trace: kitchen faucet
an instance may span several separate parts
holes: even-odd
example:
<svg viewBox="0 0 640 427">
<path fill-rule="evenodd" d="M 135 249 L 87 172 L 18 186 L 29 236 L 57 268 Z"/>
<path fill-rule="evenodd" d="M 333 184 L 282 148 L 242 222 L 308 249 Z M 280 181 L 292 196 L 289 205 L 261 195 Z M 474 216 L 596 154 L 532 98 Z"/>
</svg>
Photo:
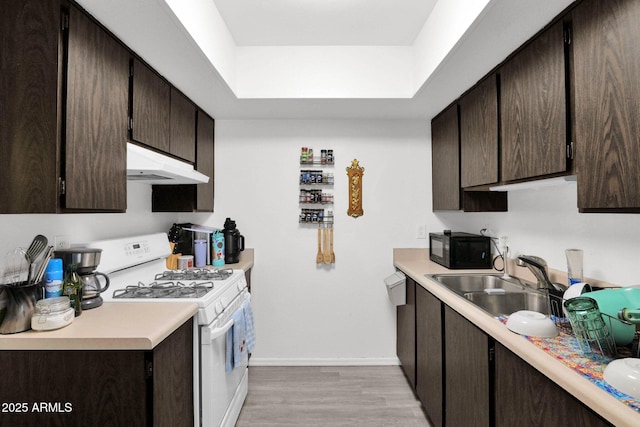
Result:
<svg viewBox="0 0 640 427">
<path fill-rule="evenodd" d="M 567 288 L 567 287 L 561 284 L 551 282 L 547 272 L 547 264 L 545 260 L 537 256 L 525 255 L 520 255 L 517 259 L 517 265 L 523 267 L 527 266 L 532 273 L 533 273 L 537 280 L 537 289 L 546 289 L 552 291 L 564 292 Z"/>
</svg>

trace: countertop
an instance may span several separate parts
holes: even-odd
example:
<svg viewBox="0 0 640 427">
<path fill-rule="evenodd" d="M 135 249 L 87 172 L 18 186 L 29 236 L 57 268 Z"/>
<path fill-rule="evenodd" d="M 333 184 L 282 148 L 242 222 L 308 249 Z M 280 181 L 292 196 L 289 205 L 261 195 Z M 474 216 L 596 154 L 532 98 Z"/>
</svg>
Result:
<svg viewBox="0 0 640 427">
<path fill-rule="evenodd" d="M 152 303 L 130 302 L 105 302 L 102 306 L 90 310 L 86 310 L 69 325 L 55 331 L 35 331 L 31 330 L 15 334 L 0 335 L 0 350 L 151 350 L 198 312 L 198 304 L 193 302 L 156 302 Z M 254 249 L 245 249 L 241 254 L 239 262 L 234 264 L 225 264 L 224 268 L 240 269 L 247 271 L 254 266 Z"/>
<path fill-rule="evenodd" d="M 394 253 L 394 266 L 402 271 L 434 295 L 538 370 L 604 418 L 616 426 L 640 426 L 640 414 L 610 394 L 601 389 L 578 373 L 536 346 L 529 340 L 508 330 L 504 324 L 466 300 L 427 278 L 424 274 L 450 274 L 454 272 L 430 261 L 428 257 L 428 249 L 415 249 L 395 248 Z M 478 273 L 480 270 L 455 270 L 455 273 Z"/>
<path fill-rule="evenodd" d="M 102 306 L 90 310 L 86 310 L 69 325 L 63 328 L 51 331 L 35 331 L 31 330 L 15 334 L 0 336 L 0 350 L 151 350 L 174 331 L 197 313 L 198 309 L 197 303 L 172 302 L 162 303 L 115 303 L 105 302 Z"/>
</svg>

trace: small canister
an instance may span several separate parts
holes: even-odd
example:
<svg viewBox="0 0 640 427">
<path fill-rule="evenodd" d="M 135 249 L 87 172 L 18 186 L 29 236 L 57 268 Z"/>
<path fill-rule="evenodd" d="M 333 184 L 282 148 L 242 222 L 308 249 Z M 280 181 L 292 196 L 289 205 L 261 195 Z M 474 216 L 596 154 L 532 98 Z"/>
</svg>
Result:
<svg viewBox="0 0 640 427">
<path fill-rule="evenodd" d="M 191 255 L 183 255 L 178 258 L 178 269 L 181 270 L 186 270 L 193 267 L 194 257 Z"/>
<path fill-rule="evenodd" d="M 35 305 L 35 311 L 31 319 L 31 329 L 41 331 L 58 329 L 66 326 L 73 322 L 75 315 L 75 310 L 70 305 L 70 299 L 66 296 L 50 298 L 37 301 Z"/>
</svg>

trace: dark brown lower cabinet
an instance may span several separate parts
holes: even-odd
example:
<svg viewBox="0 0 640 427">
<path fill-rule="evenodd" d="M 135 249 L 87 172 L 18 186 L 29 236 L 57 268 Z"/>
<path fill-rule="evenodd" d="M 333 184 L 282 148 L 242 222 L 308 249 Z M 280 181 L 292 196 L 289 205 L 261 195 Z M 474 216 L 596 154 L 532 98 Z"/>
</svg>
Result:
<svg viewBox="0 0 640 427">
<path fill-rule="evenodd" d="M 151 351 L 78 351 L 74 350 L 18 351 L 0 351 L 0 365 L 4 368 L 0 384 L 0 425 L 5 426 L 163 426 L 170 427 L 193 426 L 193 322 L 189 320 Z"/>
<path fill-rule="evenodd" d="M 492 340 L 482 331 L 451 308 L 445 305 L 444 312 L 444 331 L 445 359 L 444 363 L 445 395 L 445 425 L 454 427 L 491 426 L 491 395 L 490 352 L 493 346 Z"/>
<path fill-rule="evenodd" d="M 495 343 L 495 425 L 507 427 L 517 426 L 521 427 L 558 426 L 572 427 L 607 426 L 611 425 L 544 375 L 499 343 Z"/>
<path fill-rule="evenodd" d="M 416 293 L 416 288 L 422 288 L 416 285 L 416 282 L 407 276 L 406 281 L 406 304 L 397 307 L 397 333 L 396 352 L 401 364 L 404 373 L 412 387 L 415 388 L 416 384 L 416 307 L 415 303 Z"/>
<path fill-rule="evenodd" d="M 416 286 L 416 300 L 415 304 L 416 314 L 416 392 L 433 426 L 443 426 L 443 328 L 443 305 L 439 299 L 420 286 Z"/>
</svg>

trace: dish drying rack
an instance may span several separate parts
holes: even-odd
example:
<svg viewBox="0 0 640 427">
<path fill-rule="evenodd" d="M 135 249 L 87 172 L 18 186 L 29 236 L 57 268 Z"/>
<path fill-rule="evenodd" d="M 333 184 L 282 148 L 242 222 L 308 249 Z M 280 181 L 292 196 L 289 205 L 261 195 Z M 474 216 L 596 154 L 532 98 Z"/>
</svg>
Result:
<svg viewBox="0 0 640 427">
<path fill-rule="evenodd" d="M 590 354 L 596 357 L 603 357 L 613 359 L 621 357 L 640 357 L 640 334 L 636 331 L 632 343 L 624 347 L 630 349 L 630 354 L 621 354 L 618 347 L 615 342 L 613 322 L 620 322 L 626 325 L 634 325 L 630 322 L 618 318 L 602 312 L 597 313 L 600 318 L 577 318 L 572 323 L 563 310 L 564 299 L 561 295 L 557 295 L 548 291 L 549 311 L 551 317 L 559 331 L 575 336 L 581 349 L 584 354 Z"/>
</svg>

